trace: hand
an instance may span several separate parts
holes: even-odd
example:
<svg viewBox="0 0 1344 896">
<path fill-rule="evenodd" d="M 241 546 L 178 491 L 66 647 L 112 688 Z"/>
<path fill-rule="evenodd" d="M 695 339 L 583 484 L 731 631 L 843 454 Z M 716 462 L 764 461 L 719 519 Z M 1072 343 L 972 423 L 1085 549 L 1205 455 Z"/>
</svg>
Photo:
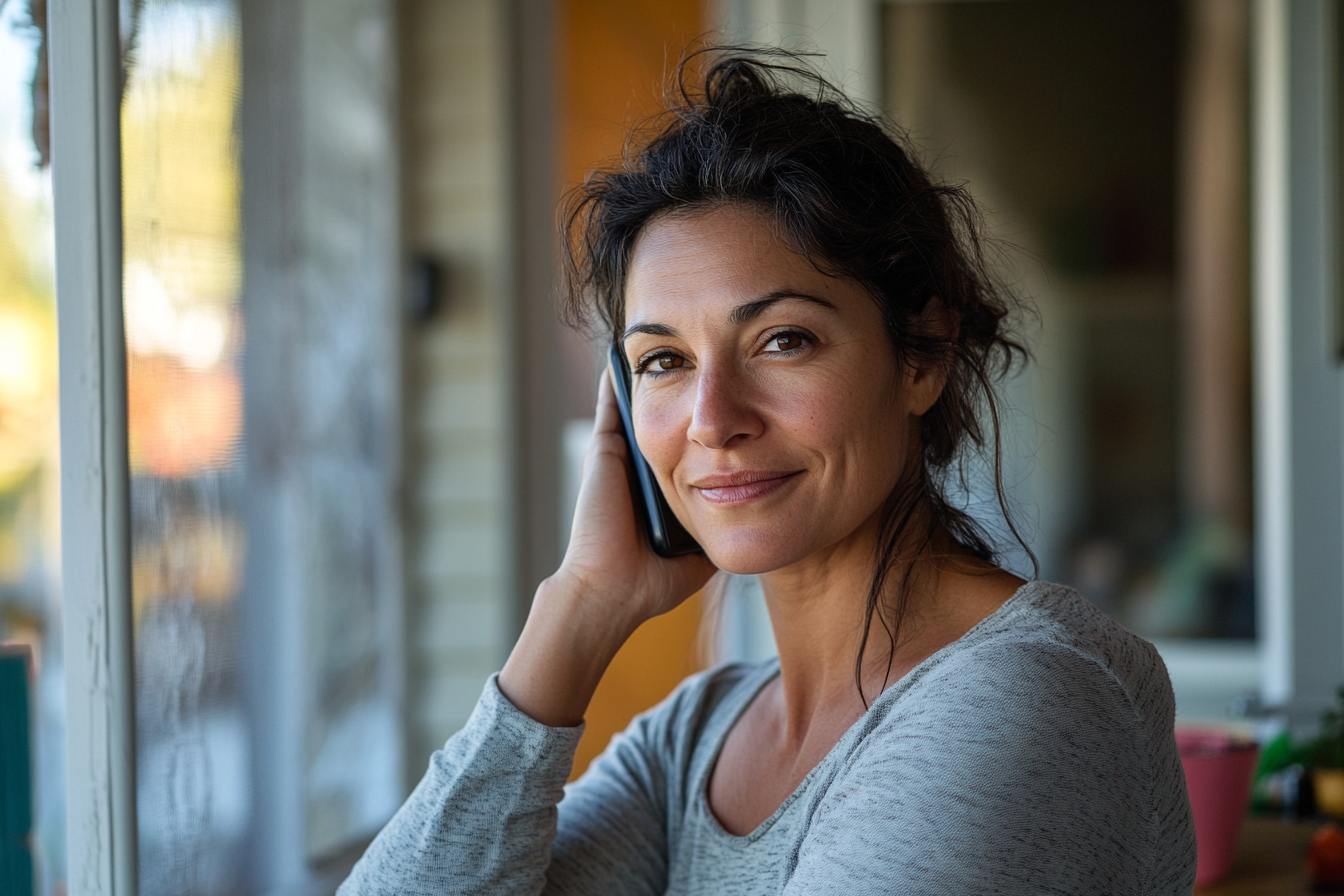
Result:
<svg viewBox="0 0 1344 896">
<path fill-rule="evenodd" d="M 583 593 L 587 600 L 603 604 L 603 615 L 613 614 L 632 623 L 631 631 L 647 619 L 670 611 L 703 586 L 716 569 L 702 554 L 672 559 L 659 557 L 651 548 L 639 522 L 631 485 L 632 475 L 629 449 L 625 440 L 611 378 L 615 374 L 608 368 L 601 376 L 594 431 L 586 458 L 568 549 L 553 580 L 566 581 Z"/>
<path fill-rule="evenodd" d="M 636 628 L 649 618 L 670 611 L 702 587 L 716 569 L 703 554 L 669 559 L 654 554 L 637 522 L 630 487 L 629 460 L 611 380 L 612 371 L 605 371 L 600 383 L 594 432 L 585 463 L 569 545 L 559 570 L 539 586 L 525 627 L 500 676 L 499 687 L 516 707 L 543 724 L 573 726 L 580 722 L 607 665 Z"/>
</svg>

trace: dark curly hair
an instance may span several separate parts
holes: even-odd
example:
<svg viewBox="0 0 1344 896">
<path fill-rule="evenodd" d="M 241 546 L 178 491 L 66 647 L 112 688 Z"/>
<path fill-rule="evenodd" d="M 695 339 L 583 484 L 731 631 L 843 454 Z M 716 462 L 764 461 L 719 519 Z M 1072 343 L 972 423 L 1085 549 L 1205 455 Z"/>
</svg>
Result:
<svg viewBox="0 0 1344 896">
<path fill-rule="evenodd" d="M 571 325 L 590 326 L 593 310 L 612 339 L 624 328 L 624 288 L 633 249 L 644 228 L 660 216 L 734 205 L 756 207 L 774 221 L 784 237 L 826 275 L 850 278 L 865 287 L 878 306 L 897 362 L 941 366 L 947 381 L 939 399 L 920 421 L 922 462 L 886 502 L 864 615 L 863 638 L 854 668 L 861 695 L 864 646 L 875 615 L 890 635 L 889 673 L 912 571 L 942 526 L 964 551 L 989 562 L 997 553 L 987 529 L 947 496 L 955 476 L 966 485 L 959 459 L 970 448 L 991 456 L 997 500 L 1014 540 L 1036 561 L 1014 525 L 1002 483 L 999 410 L 993 383 L 1027 352 L 1004 326 L 1015 299 L 988 270 L 981 213 L 962 186 L 937 182 L 915 161 L 906 141 L 812 70 L 800 54 L 776 49 L 712 48 L 684 56 L 671 82 L 666 111 L 629 142 L 619 167 L 592 172 L 564 204 L 564 310 Z M 930 327 L 929 303 L 936 301 L 942 326 Z"/>
</svg>

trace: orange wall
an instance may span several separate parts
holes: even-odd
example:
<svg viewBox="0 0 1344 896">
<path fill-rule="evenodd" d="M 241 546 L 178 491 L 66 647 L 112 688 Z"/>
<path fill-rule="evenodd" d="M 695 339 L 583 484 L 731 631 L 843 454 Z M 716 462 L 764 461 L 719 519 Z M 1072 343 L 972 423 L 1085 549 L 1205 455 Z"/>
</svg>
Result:
<svg viewBox="0 0 1344 896">
<path fill-rule="evenodd" d="M 582 181 L 586 172 L 619 156 L 628 127 L 660 109 L 663 80 L 687 45 L 707 31 L 700 0 L 558 0 L 560 90 L 559 131 L 562 171 L 566 189 Z M 577 777 L 606 745 L 613 733 L 624 729 L 632 717 L 665 697 L 685 676 L 704 666 L 696 650 L 702 603 L 698 595 L 673 612 L 646 623 L 622 649 L 604 677 L 586 716 L 587 728 L 576 757 L 574 771 Z"/>
<path fill-rule="evenodd" d="M 627 128 L 660 108 L 664 79 L 688 45 L 707 31 L 700 0 L 557 0 L 560 82 L 560 131 L 562 172 L 567 186 L 580 182 L 587 171 L 619 155 Z"/>
</svg>

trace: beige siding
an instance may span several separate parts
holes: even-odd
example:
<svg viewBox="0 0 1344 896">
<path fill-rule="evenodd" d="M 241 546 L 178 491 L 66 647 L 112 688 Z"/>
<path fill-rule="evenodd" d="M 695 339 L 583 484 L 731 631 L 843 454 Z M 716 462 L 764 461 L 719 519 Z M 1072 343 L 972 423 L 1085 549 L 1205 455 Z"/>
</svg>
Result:
<svg viewBox="0 0 1344 896">
<path fill-rule="evenodd" d="M 506 476 L 503 357 L 504 260 L 506 235 L 504 29 L 502 4 L 483 0 L 404 0 L 402 7 L 402 84 L 406 238 L 408 252 L 432 254 L 448 267 L 447 303 L 437 320 L 411 331 L 407 340 L 408 558 L 409 775 L 417 779 L 430 753 L 466 720 L 487 675 L 501 665 L 507 649 L 508 612 L 504 581 Z"/>
</svg>

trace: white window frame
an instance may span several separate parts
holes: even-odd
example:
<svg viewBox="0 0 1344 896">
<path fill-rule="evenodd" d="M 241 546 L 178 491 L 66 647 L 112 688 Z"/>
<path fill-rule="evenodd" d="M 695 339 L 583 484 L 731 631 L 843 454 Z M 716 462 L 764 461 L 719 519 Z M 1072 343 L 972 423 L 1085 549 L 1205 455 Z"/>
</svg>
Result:
<svg viewBox="0 0 1344 896">
<path fill-rule="evenodd" d="M 1335 354 L 1333 308 L 1338 270 L 1334 199 L 1334 22 L 1337 0 L 1255 0 L 1253 11 L 1253 287 L 1257 558 L 1263 697 L 1268 704 L 1282 707 L 1292 724 L 1309 727 L 1344 679 L 1344 373 Z"/>
<path fill-rule="evenodd" d="M 67 874 L 71 893 L 92 896 L 137 893 L 135 778 L 127 440 L 126 369 L 122 303 L 119 10 L 117 0 L 53 0 L 49 9 L 52 164 L 60 392 L 62 582 L 67 734 L 66 764 Z"/>
</svg>

